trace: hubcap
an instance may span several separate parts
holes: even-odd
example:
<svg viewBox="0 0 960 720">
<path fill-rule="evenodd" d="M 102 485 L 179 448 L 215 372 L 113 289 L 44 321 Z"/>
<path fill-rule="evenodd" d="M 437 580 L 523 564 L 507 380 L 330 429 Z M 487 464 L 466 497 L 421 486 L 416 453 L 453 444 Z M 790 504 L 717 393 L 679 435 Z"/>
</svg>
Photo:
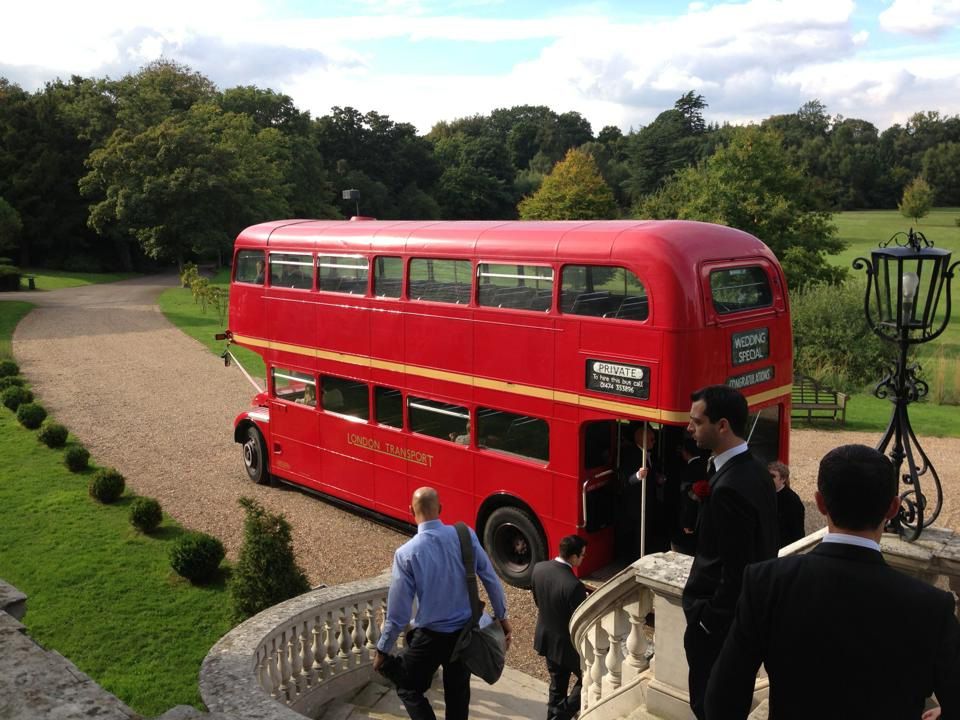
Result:
<svg viewBox="0 0 960 720">
<path fill-rule="evenodd" d="M 243 445 L 243 454 L 244 462 L 247 468 L 253 470 L 258 467 L 258 454 L 255 441 L 252 438 Z"/>
<path fill-rule="evenodd" d="M 528 568 L 531 561 L 531 552 L 527 537 L 517 526 L 511 523 L 506 523 L 496 529 L 494 542 L 498 555 L 502 560 L 507 570 L 513 573 L 522 573 Z"/>
</svg>

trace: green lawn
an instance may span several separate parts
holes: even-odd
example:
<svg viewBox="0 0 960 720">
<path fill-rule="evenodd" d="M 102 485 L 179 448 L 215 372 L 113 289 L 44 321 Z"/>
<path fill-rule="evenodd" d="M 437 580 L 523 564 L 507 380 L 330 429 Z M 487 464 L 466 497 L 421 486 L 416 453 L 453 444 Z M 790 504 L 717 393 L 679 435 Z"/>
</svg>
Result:
<svg viewBox="0 0 960 720">
<path fill-rule="evenodd" d="M 31 303 L 16 301 L 2 301 L 0 305 L 0 359 L 13 359 L 11 339 L 14 329 L 21 319 L 34 307 Z"/>
<path fill-rule="evenodd" d="M 36 290 L 51 290 L 119 281 L 139 276 L 139 273 L 85 273 L 34 268 L 24 268 L 22 274 L 34 276 L 35 280 Z M 27 288 L 27 281 L 25 277 L 21 281 L 22 290 Z"/>
<path fill-rule="evenodd" d="M 177 287 L 166 290 L 159 297 L 158 304 L 165 317 L 180 330 L 200 342 L 218 355 L 222 353 L 228 343 L 215 340 L 213 335 L 223 332 L 227 325 L 227 318 L 221 320 L 214 308 L 208 307 L 205 313 L 201 306 L 195 302 L 189 289 Z M 231 344 L 231 351 L 247 371 L 256 378 L 265 378 L 265 367 L 261 357 L 252 351 Z M 229 269 L 223 269 L 211 280 L 211 284 L 229 291 Z"/>
<path fill-rule="evenodd" d="M 211 647 L 229 628 L 229 603 L 223 580 L 207 588 L 194 587 L 171 571 L 168 558 L 172 541 L 184 531 L 167 517 L 154 536 L 139 535 L 128 522 L 129 494 L 115 505 L 101 506 L 86 494 L 90 473 L 72 474 L 63 464 L 63 451 L 49 449 L 37 441 L 37 434 L 20 426 L 11 412 L 0 405 L 0 547 L 0 577 L 28 594 L 26 625 L 31 637 L 48 649 L 55 649 L 138 712 L 153 717 L 180 703 L 202 707 L 197 683 L 200 664 Z M 15 323 L 32 308 L 28 303 L 0 302 L 0 348 L 8 346 Z"/>
</svg>

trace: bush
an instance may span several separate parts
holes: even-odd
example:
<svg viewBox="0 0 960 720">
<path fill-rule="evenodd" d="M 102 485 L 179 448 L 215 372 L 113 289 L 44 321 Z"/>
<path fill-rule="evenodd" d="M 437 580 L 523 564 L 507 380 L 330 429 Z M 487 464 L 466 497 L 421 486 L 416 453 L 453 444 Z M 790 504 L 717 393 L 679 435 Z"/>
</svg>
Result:
<svg viewBox="0 0 960 720">
<path fill-rule="evenodd" d="M 152 498 L 140 497 L 135 499 L 131 505 L 129 516 L 131 524 L 144 533 L 148 534 L 157 528 L 162 520 L 162 510 L 159 502 Z"/>
<path fill-rule="evenodd" d="M 863 310 L 865 279 L 857 277 L 835 286 L 817 284 L 790 296 L 794 337 L 794 367 L 797 372 L 808 375 L 836 390 L 845 391 L 858 391 L 876 379 L 878 374 L 893 357 L 893 343 L 887 343 L 874 334 L 867 325 Z"/>
<path fill-rule="evenodd" d="M 125 481 L 123 475 L 115 469 L 111 468 L 104 468 L 96 471 L 89 483 L 88 488 L 90 496 L 104 504 L 109 504 L 114 502 L 122 495 L 125 488 Z"/>
<path fill-rule="evenodd" d="M 19 405 L 16 414 L 17 420 L 26 428 L 32 430 L 39 428 L 47 416 L 47 411 L 40 405 L 36 403 L 29 402 Z"/>
<path fill-rule="evenodd" d="M 268 607 L 308 591 L 309 584 L 304 573 L 295 561 L 292 545 L 290 526 L 282 514 L 276 515 L 266 512 L 262 506 L 248 498 L 241 498 L 239 502 L 246 512 L 243 545 L 231 578 L 230 589 L 234 619 L 241 621 Z"/>
<path fill-rule="evenodd" d="M 51 448 L 60 448 L 65 445 L 68 435 L 68 429 L 63 425 L 52 421 L 48 419 L 44 421 L 40 428 L 38 435 L 39 440 Z"/>
<path fill-rule="evenodd" d="M 23 387 L 25 384 L 25 379 L 18 375 L 10 375 L 6 376 L 0 376 L 0 391 L 4 390 L 10 387 L 15 386 Z"/>
<path fill-rule="evenodd" d="M 181 576 L 196 584 L 202 583 L 213 578 L 225 554 L 224 546 L 218 539 L 204 533 L 190 533 L 180 537 L 171 548 L 170 560 L 172 569 Z"/>
<path fill-rule="evenodd" d="M 19 268 L 9 265 L 0 265 L 0 291 L 18 291 L 20 288 L 21 272 Z"/>
<path fill-rule="evenodd" d="M 66 449 L 64 458 L 66 466 L 73 472 L 80 472 L 86 469 L 88 466 L 90 455 L 89 451 L 81 445 L 72 445 Z"/>
<path fill-rule="evenodd" d="M 8 359 L 0 360 L 0 377 L 15 376 L 19 374 L 20 370 L 17 364 L 12 360 Z"/>
<path fill-rule="evenodd" d="M 12 411 L 16 412 L 20 405 L 25 403 L 29 403 L 33 401 L 33 396 L 32 392 L 21 386 L 14 385 L 7 388 L 0 393 L 0 399 L 6 407 Z"/>
</svg>

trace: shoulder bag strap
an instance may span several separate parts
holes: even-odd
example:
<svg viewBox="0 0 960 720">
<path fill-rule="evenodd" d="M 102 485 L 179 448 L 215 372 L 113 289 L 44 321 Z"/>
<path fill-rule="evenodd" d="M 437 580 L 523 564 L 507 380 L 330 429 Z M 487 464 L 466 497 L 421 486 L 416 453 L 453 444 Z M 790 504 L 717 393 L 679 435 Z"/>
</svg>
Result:
<svg viewBox="0 0 960 720">
<path fill-rule="evenodd" d="M 482 611 L 479 599 L 477 581 L 475 570 L 474 553 L 468 527 L 462 522 L 457 522 L 455 526 L 459 539 L 462 558 L 464 565 L 468 595 L 471 604 L 472 616 L 471 626 L 477 626 Z"/>
</svg>

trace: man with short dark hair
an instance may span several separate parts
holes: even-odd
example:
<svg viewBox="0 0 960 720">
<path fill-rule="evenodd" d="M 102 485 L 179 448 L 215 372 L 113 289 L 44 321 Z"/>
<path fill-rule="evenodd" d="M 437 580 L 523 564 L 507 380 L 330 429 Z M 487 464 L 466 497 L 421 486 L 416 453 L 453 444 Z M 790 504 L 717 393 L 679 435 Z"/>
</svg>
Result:
<svg viewBox="0 0 960 720">
<path fill-rule="evenodd" d="M 461 660 L 450 659 L 461 630 L 473 619 L 459 537 L 454 525 L 445 525 L 439 518 L 441 507 L 436 489 L 422 486 L 414 492 L 410 509 L 417 523 L 418 533 L 395 552 L 385 620 L 372 667 L 396 683 L 398 694 L 412 720 L 437 720 L 434 712 L 425 695 L 439 666 L 443 665 L 443 684 L 447 720 L 464 720 L 468 717 L 470 696 L 470 671 Z M 512 636 L 503 588 L 474 532 L 470 530 L 476 573 L 483 583 L 497 619 L 503 628 L 508 649 Z M 414 596 L 418 600 L 414 629 L 407 633 L 406 650 L 399 656 L 388 655 L 399 636 L 410 620 Z"/>
<path fill-rule="evenodd" d="M 573 645 L 569 633 L 569 623 L 573 613 L 587 595 L 587 590 L 572 571 L 582 563 L 587 543 L 581 536 L 569 535 L 560 540 L 558 557 L 552 560 L 539 562 L 534 568 L 532 579 L 533 598 L 538 609 L 534 646 L 538 653 L 545 657 L 550 679 L 546 720 L 568 720 L 579 712 L 582 678 L 579 655 Z M 573 688 L 567 692 L 571 674 L 575 676 Z"/>
<path fill-rule="evenodd" d="M 935 692 L 945 719 L 960 716 L 960 626 L 955 615 L 953 595 L 890 568 L 883 560 L 879 544 L 886 522 L 899 512 L 898 481 L 892 462 L 879 451 L 863 445 L 845 445 L 832 450 L 821 461 L 815 498 L 818 509 L 827 517 L 828 533 L 812 552 L 753 565 L 746 570 L 735 621 L 712 674 L 706 698 L 707 716 L 713 720 L 748 717 L 757 670 L 763 662 L 770 680 L 770 717 L 779 720 L 819 718 L 920 718 L 926 698 Z"/>
<path fill-rule="evenodd" d="M 724 385 L 715 385 L 693 392 L 688 430 L 700 448 L 710 450 L 713 473 L 709 480 L 709 491 L 701 500 L 697 545 L 692 568 L 682 596 L 682 603 L 687 622 L 684 643 L 689 669 L 690 705 L 698 720 L 705 720 L 703 703 L 710 672 L 732 622 L 744 569 L 748 564 L 775 557 L 778 547 L 776 495 L 766 467 L 753 458 L 744 439 L 748 413 L 747 401 L 738 390 Z"/>
</svg>

